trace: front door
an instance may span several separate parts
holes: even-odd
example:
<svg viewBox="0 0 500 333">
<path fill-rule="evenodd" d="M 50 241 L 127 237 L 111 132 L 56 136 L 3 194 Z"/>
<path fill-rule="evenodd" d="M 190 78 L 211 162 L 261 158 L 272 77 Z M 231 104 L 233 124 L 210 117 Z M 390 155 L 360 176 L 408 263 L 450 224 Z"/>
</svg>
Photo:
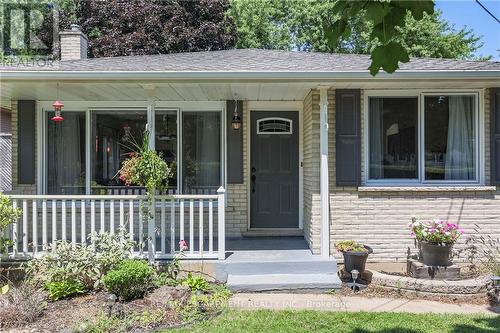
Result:
<svg viewBox="0 0 500 333">
<path fill-rule="evenodd" d="M 298 112 L 279 111 L 275 112 L 263 111 L 252 111 L 251 116 L 251 150 L 250 167 L 251 217 L 250 228 L 299 228 L 299 131 Z"/>
</svg>

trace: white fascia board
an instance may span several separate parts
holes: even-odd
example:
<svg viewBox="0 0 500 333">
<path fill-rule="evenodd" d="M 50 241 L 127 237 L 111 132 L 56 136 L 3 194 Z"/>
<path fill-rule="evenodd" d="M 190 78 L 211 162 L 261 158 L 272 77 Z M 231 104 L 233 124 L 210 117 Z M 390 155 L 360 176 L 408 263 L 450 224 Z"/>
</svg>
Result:
<svg viewBox="0 0 500 333">
<path fill-rule="evenodd" d="M 466 70 L 444 71 L 439 70 L 429 71 L 411 71 L 399 70 L 392 74 L 388 74 L 384 72 L 379 73 L 376 77 L 372 77 L 368 71 L 345 71 L 311 72 L 266 71 L 265 72 L 243 71 L 225 72 L 203 71 L 0 71 L 0 80 L 45 80 L 55 79 L 62 80 L 152 80 L 185 79 L 218 79 L 222 80 L 229 79 L 255 79 L 276 80 L 299 79 L 308 80 L 349 79 L 439 79 L 477 78 L 479 79 L 490 78 L 498 78 L 500 81 L 500 70 Z"/>
</svg>

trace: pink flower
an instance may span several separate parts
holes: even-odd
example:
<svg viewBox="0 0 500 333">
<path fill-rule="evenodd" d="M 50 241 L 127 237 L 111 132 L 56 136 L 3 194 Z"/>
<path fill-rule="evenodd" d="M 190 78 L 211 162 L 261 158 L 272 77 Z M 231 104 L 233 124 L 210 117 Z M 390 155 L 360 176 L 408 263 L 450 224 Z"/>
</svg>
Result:
<svg viewBox="0 0 500 333">
<path fill-rule="evenodd" d="M 188 246 L 186 241 L 184 240 L 180 240 L 179 243 L 180 251 L 184 251 L 188 250 Z"/>
</svg>

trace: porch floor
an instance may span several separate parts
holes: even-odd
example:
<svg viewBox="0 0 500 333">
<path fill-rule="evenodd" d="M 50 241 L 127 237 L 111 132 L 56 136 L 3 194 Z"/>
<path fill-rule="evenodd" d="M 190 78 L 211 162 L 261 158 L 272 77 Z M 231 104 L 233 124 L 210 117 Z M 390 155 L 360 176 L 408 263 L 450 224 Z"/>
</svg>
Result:
<svg viewBox="0 0 500 333">
<path fill-rule="evenodd" d="M 226 242 L 226 262 L 257 262 L 298 261 L 321 260 L 321 256 L 312 254 L 307 243 L 303 237 L 244 237 L 229 239 Z"/>
</svg>

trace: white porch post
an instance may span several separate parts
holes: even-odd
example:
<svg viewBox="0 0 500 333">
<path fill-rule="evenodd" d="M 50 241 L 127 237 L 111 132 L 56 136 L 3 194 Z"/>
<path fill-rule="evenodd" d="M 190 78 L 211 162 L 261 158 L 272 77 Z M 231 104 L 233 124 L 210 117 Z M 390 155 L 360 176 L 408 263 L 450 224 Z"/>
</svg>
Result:
<svg viewBox="0 0 500 333">
<path fill-rule="evenodd" d="M 327 258 L 329 257 L 330 252 L 329 207 L 329 186 L 328 153 L 328 104 L 327 87 L 320 87 L 320 209 L 321 231 L 321 256 Z"/>
<path fill-rule="evenodd" d="M 154 151 L 155 147 L 155 103 L 154 99 L 155 93 L 155 87 L 151 85 L 145 85 L 143 86 L 146 91 L 148 96 L 147 107 L 147 129 L 149 133 L 149 149 Z M 148 225 L 148 260 L 151 264 L 154 262 L 156 251 L 155 219 L 156 203 L 155 197 L 153 193 L 152 201 L 148 209 L 149 213 L 147 217 Z M 164 236 L 164 232 L 162 229 L 162 236 Z"/>
<path fill-rule="evenodd" d="M 218 200 L 217 198 L 218 208 L 217 212 L 218 214 L 218 260 L 225 260 L 225 196 L 226 190 L 222 186 L 217 190 Z"/>
</svg>

